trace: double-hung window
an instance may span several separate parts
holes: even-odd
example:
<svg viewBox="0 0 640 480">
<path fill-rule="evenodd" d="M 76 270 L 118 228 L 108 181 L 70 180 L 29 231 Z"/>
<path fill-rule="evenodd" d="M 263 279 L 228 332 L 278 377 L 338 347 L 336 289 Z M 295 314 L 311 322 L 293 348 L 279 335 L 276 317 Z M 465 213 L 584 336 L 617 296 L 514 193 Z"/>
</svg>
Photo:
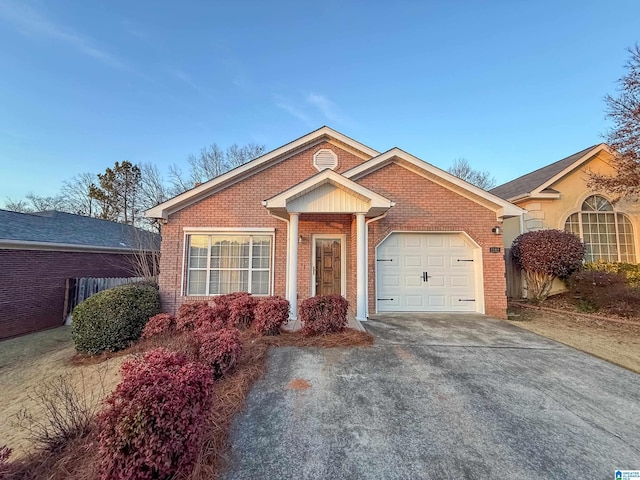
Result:
<svg viewBox="0 0 640 480">
<path fill-rule="evenodd" d="M 272 235 L 226 234 L 193 234 L 187 236 L 187 278 L 186 287 L 187 295 L 194 296 L 203 296 L 224 294 L 236 292 L 247 292 L 257 295 L 269 295 L 271 281 Z"/>
</svg>

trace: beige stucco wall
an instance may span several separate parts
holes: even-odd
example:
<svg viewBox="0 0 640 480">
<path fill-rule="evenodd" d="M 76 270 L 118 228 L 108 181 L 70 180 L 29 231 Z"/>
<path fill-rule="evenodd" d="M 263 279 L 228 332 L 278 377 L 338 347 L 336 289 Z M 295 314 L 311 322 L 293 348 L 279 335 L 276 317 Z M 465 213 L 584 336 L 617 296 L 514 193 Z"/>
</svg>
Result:
<svg viewBox="0 0 640 480">
<path fill-rule="evenodd" d="M 514 239 L 522 232 L 543 229 L 563 229 L 568 216 L 580 210 L 583 202 L 588 196 L 597 193 L 611 200 L 611 195 L 590 190 L 587 185 L 590 172 L 612 175 L 616 173 L 609 163 L 612 154 L 602 151 L 593 158 L 556 182 L 549 187 L 559 192 L 559 199 L 527 199 L 513 203 L 528 211 L 523 217 L 523 230 L 518 218 L 506 219 L 504 223 L 504 240 L 505 248 L 509 248 Z M 626 213 L 633 224 L 637 259 L 640 258 L 639 244 L 640 222 L 640 202 L 622 200 L 614 205 L 614 210 Z M 564 282 L 556 281 L 552 289 L 552 293 L 557 293 L 565 289 Z"/>
</svg>

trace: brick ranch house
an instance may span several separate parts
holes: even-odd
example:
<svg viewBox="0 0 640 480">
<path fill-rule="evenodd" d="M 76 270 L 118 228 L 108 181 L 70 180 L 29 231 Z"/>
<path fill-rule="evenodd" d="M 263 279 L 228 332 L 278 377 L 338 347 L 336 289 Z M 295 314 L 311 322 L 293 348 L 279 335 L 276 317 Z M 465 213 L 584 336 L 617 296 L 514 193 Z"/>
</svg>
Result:
<svg viewBox="0 0 640 480">
<path fill-rule="evenodd" d="M 297 320 L 297 304 L 310 296 L 337 293 L 348 298 L 351 313 L 358 321 L 366 320 L 370 314 L 389 312 L 475 312 L 506 318 L 505 280 L 502 239 L 497 229 L 504 218 L 521 215 L 524 210 L 396 148 L 381 153 L 325 126 L 148 210 L 145 214 L 163 223 L 159 282 L 164 311 L 173 312 L 184 302 L 207 300 L 213 295 L 245 290 L 256 295 L 281 295 L 291 303 L 290 319 Z"/>
<path fill-rule="evenodd" d="M 11 337 L 63 325 L 65 321 L 65 299 L 67 279 L 86 277 L 136 277 L 135 266 L 136 256 L 133 252 L 141 252 L 142 245 L 149 245 L 157 251 L 159 244 L 159 236 L 130 226 L 104 220 L 55 211 L 50 211 L 28 214 L 0 210 L 0 339 Z"/>
</svg>

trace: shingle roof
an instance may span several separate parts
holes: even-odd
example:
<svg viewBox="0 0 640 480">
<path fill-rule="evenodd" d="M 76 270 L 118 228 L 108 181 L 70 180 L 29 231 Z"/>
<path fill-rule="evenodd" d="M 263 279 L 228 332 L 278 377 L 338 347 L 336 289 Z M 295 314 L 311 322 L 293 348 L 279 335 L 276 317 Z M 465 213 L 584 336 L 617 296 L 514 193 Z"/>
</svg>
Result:
<svg viewBox="0 0 640 480">
<path fill-rule="evenodd" d="M 599 145 L 594 145 L 572 155 L 510 181 L 494 188 L 489 192 L 504 199 L 514 199 L 532 192 L 559 173 L 561 172 Z"/>
<path fill-rule="evenodd" d="M 55 211 L 47 211 L 27 214 L 4 210 L 0 210 L 0 241 L 22 241 L 42 243 L 61 244 L 127 250 L 138 250 L 140 245 L 159 247 L 160 235 L 119 223 L 73 214 Z"/>
</svg>

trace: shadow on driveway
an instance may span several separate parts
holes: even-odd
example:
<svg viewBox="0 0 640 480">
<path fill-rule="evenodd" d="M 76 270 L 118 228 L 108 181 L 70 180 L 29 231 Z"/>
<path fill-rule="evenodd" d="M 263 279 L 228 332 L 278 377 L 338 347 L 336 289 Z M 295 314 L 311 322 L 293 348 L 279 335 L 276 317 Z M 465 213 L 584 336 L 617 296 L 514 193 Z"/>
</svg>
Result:
<svg viewBox="0 0 640 480">
<path fill-rule="evenodd" d="M 405 314 L 378 316 L 363 325 L 377 338 L 374 347 L 345 349 L 277 348 L 270 351 L 268 372 L 252 389 L 245 411 L 236 419 L 232 431 L 232 459 L 224 479 L 268 478 L 273 479 L 441 479 L 445 478 L 594 479 L 612 478 L 616 469 L 640 469 L 640 376 L 507 323 L 480 315 Z M 302 390 L 287 388 L 290 381 L 304 378 L 312 387 Z"/>
</svg>

